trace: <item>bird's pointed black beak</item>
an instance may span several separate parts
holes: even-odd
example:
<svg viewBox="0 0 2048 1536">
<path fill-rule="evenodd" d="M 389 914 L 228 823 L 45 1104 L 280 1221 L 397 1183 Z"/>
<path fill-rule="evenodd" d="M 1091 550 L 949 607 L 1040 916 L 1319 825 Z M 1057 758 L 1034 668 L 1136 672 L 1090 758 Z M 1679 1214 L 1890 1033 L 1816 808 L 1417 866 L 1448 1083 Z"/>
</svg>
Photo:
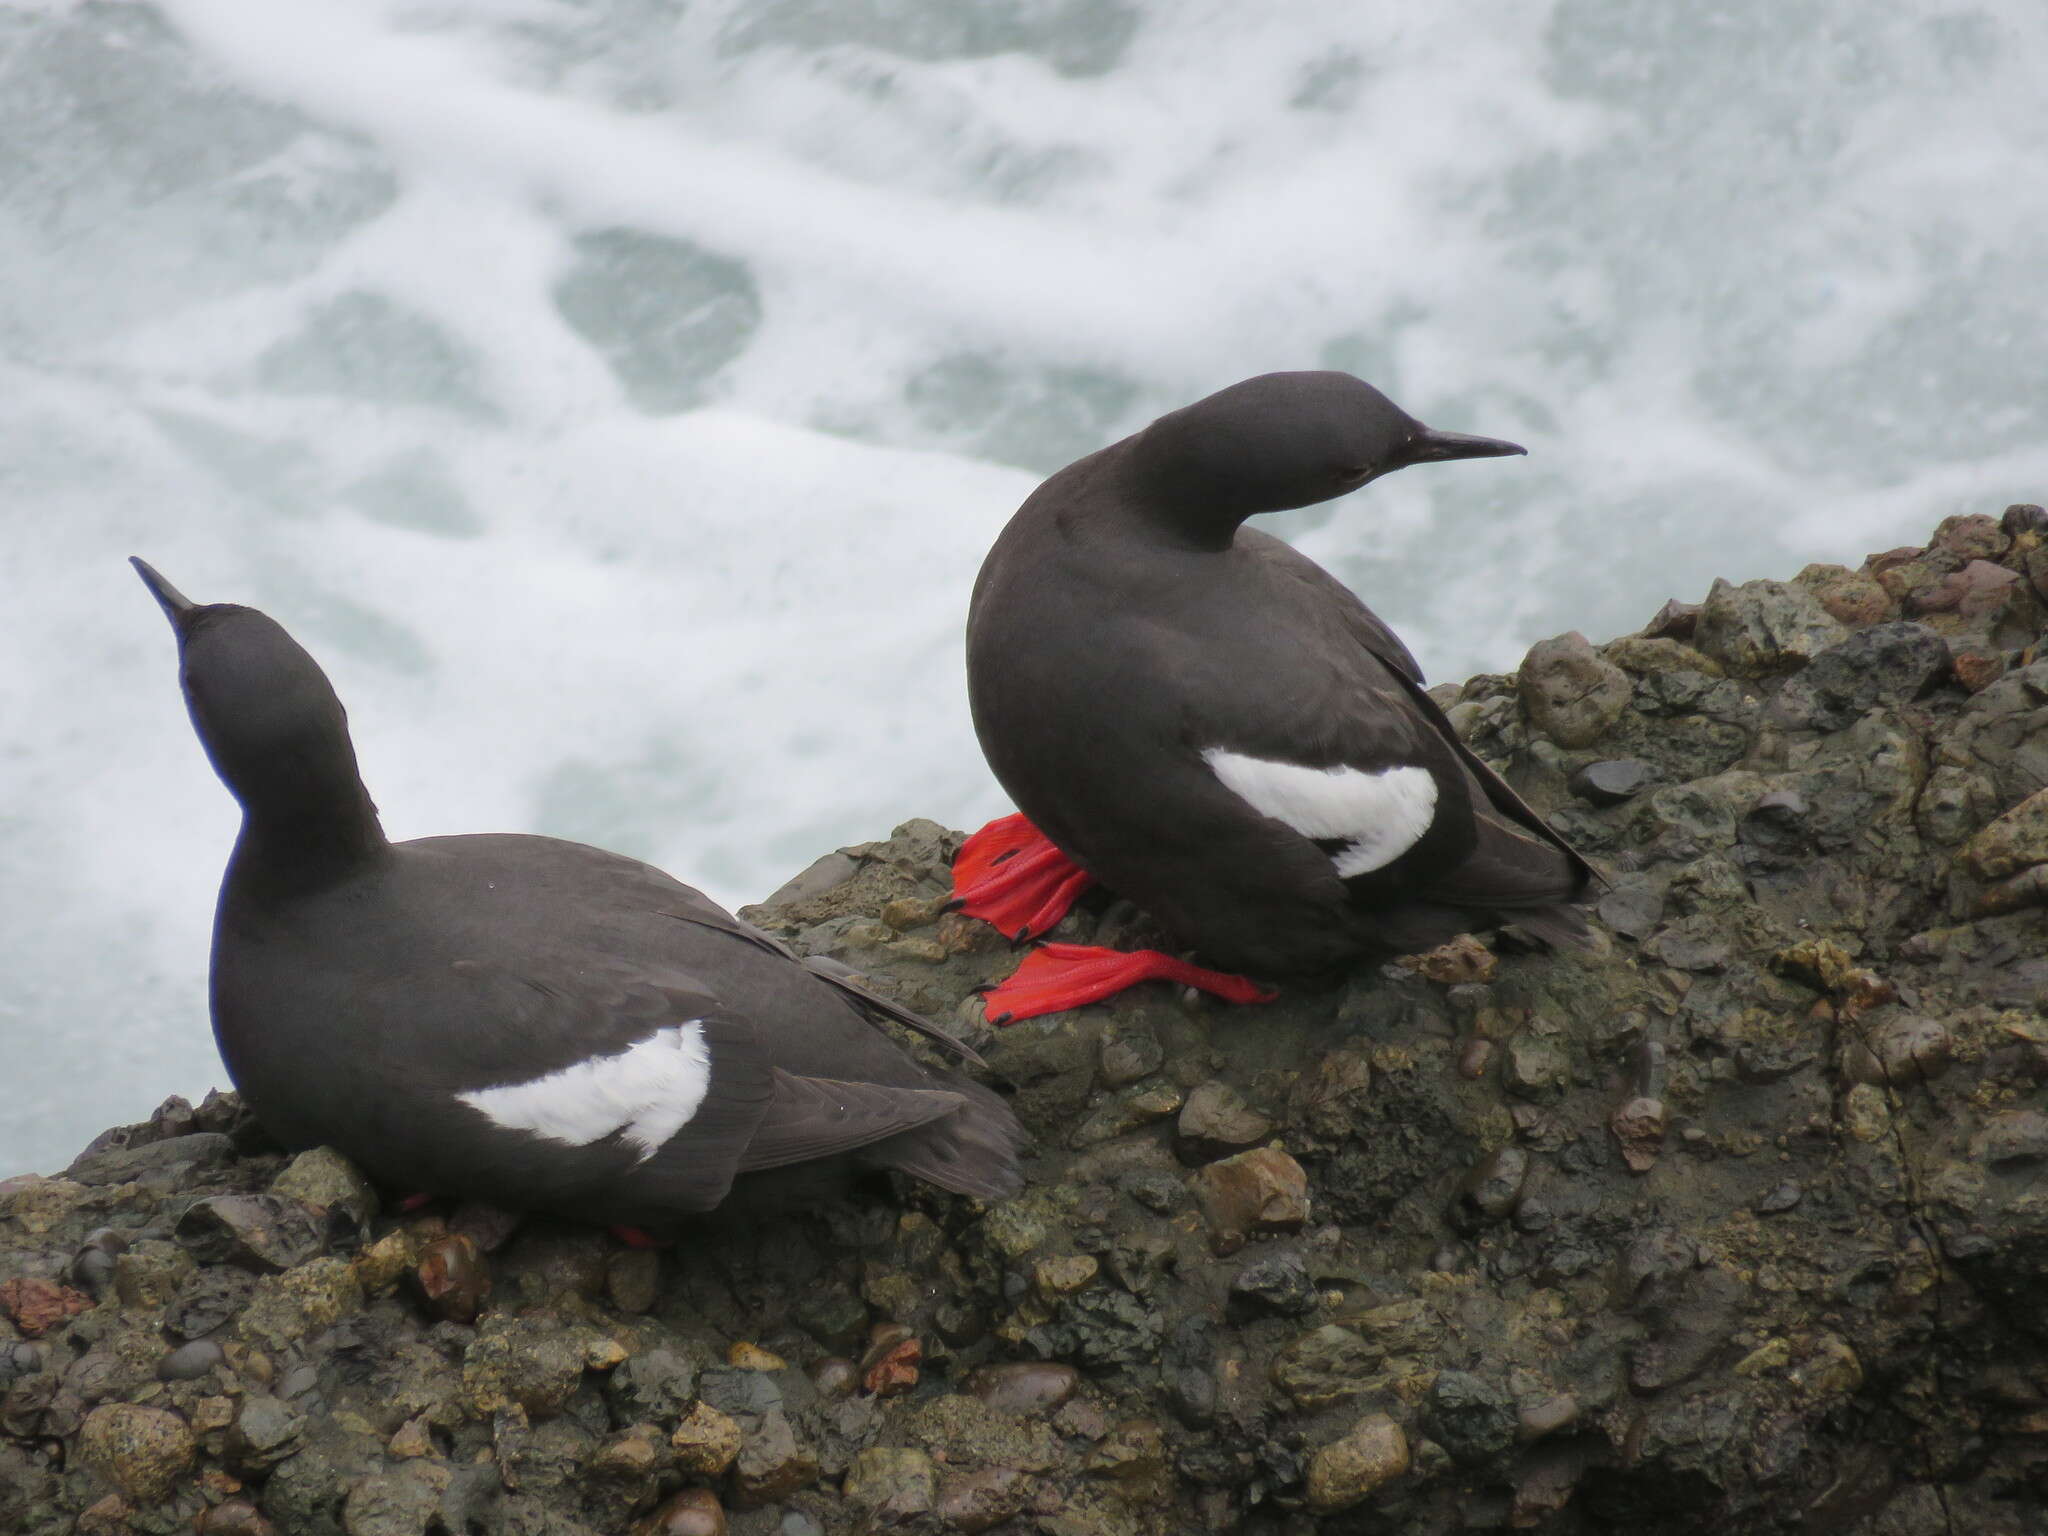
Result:
<svg viewBox="0 0 2048 1536">
<path fill-rule="evenodd" d="M 1468 458 L 1522 455 L 1528 451 L 1523 446 L 1507 441 L 1472 435 L 1424 428 L 1410 440 L 1404 463 L 1409 464 L 1426 463 Z"/>
<path fill-rule="evenodd" d="M 130 557 L 130 561 L 153 596 L 163 610 L 175 630 L 182 632 L 184 621 L 199 605 L 192 602 L 150 565 L 139 557 Z"/>
</svg>

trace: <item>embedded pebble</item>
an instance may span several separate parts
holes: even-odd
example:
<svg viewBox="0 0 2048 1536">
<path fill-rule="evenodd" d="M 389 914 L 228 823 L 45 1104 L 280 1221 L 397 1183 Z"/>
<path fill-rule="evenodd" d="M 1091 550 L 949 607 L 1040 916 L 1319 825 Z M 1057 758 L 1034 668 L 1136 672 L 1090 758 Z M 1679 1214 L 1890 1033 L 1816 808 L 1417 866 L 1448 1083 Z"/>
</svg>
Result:
<svg viewBox="0 0 2048 1536">
<path fill-rule="evenodd" d="M 17 1277 L 0 1283 L 0 1311 L 13 1321 L 23 1334 L 33 1338 L 92 1308 L 94 1304 L 91 1297 L 51 1280 L 28 1277 Z"/>
<path fill-rule="evenodd" d="M 918 1449 L 877 1447 L 857 1452 L 846 1473 L 842 1491 L 847 1501 L 870 1515 L 880 1526 L 898 1524 L 929 1512 L 936 1504 L 937 1470 L 930 1456 Z"/>
<path fill-rule="evenodd" d="M 489 1295 L 492 1282 L 489 1264 L 468 1236 L 450 1235 L 428 1243 L 420 1252 L 414 1271 L 415 1282 L 429 1312 L 436 1317 L 464 1323 L 475 1321 Z"/>
<path fill-rule="evenodd" d="M 614 1306 L 626 1313 L 643 1314 L 652 1310 L 659 1296 L 660 1255 L 652 1249 L 625 1248 L 611 1253 L 605 1263 L 605 1292 Z"/>
<path fill-rule="evenodd" d="M 1136 1082 L 1157 1072 L 1164 1061 L 1164 1053 L 1157 1040 L 1149 1033 L 1125 1031 L 1105 1035 L 1101 1044 L 1099 1072 L 1105 1086 L 1116 1088 Z"/>
<path fill-rule="evenodd" d="M 1071 1365 L 1051 1362 L 1011 1362 L 978 1367 L 964 1380 L 964 1391 L 1001 1412 L 1022 1415 L 1051 1413 L 1068 1401 L 1079 1387 L 1080 1375 Z"/>
<path fill-rule="evenodd" d="M 735 1503 L 740 1507 L 751 1508 L 780 1501 L 816 1479 L 819 1469 L 816 1454 L 797 1437 L 786 1416 L 778 1411 L 764 1416 L 760 1428 L 746 1435 L 732 1468 Z"/>
<path fill-rule="evenodd" d="M 1512 1445 L 1520 1424 L 1513 1397 L 1495 1381 L 1472 1372 L 1457 1370 L 1440 1371 L 1431 1385 L 1427 1409 L 1427 1420 L 1432 1436 L 1460 1465 L 1480 1465 Z"/>
<path fill-rule="evenodd" d="M 1316 1287 L 1301 1256 L 1292 1252 L 1265 1253 L 1241 1265 L 1231 1279 L 1227 1315 L 1240 1319 L 1268 1315 L 1299 1316 L 1313 1311 L 1319 1302 Z"/>
<path fill-rule="evenodd" d="M 1842 1061 L 1843 1076 L 1852 1083 L 1902 1085 L 1933 1080 L 1947 1071 L 1953 1056 L 1953 1040 L 1949 1028 L 1937 1020 L 1916 1015 L 1889 1019 L 1877 1027 L 1857 1033 L 1845 1042 Z"/>
<path fill-rule="evenodd" d="M 855 1362 L 844 1357 L 826 1356 L 812 1363 L 807 1369 L 807 1374 L 821 1397 L 829 1401 L 851 1395 L 860 1384 L 860 1371 Z"/>
<path fill-rule="evenodd" d="M 1571 1067 L 1569 1058 L 1560 1042 L 1554 1037 L 1524 1030 L 1507 1042 L 1502 1081 L 1511 1093 L 1535 1101 L 1551 1101 L 1561 1096 L 1570 1083 Z"/>
<path fill-rule="evenodd" d="M 436 1454 L 437 1448 L 424 1416 L 408 1419 L 390 1438 L 386 1446 L 386 1453 L 397 1460 L 415 1459 Z"/>
<path fill-rule="evenodd" d="M 117 1257 L 129 1248 L 129 1235 L 115 1229 L 102 1227 L 90 1234 L 74 1256 L 67 1272 L 71 1281 L 97 1300 L 113 1285 Z"/>
<path fill-rule="evenodd" d="M 706 1403 L 699 1402 L 692 1405 L 677 1424 L 670 1441 L 680 1469 L 695 1476 L 717 1477 L 732 1465 L 740 1452 L 743 1436 L 739 1424 L 731 1417 Z"/>
<path fill-rule="evenodd" d="M 494 1274 L 519 1288 L 531 1301 L 552 1305 L 571 1295 L 593 1301 L 605 1290 L 610 1260 L 604 1236 L 596 1228 L 549 1221 L 527 1220 L 490 1260 Z"/>
<path fill-rule="evenodd" d="M 480 1413 L 491 1414 L 513 1403 L 533 1419 L 544 1419 L 562 1411 L 578 1388 L 588 1362 L 585 1341 L 546 1313 L 515 1316 L 494 1312 L 483 1318 L 462 1362 L 462 1381 L 465 1397 Z"/>
<path fill-rule="evenodd" d="M 1350 1509 L 1409 1470 L 1410 1454 L 1407 1438 L 1401 1427 L 1385 1414 L 1370 1414 L 1359 1421 L 1341 1438 L 1315 1451 L 1308 1464 L 1306 1496 L 1309 1508 L 1320 1515 Z"/>
<path fill-rule="evenodd" d="M 1626 672 L 1601 656 L 1581 633 L 1570 632 L 1538 643 L 1527 654 L 1517 674 L 1521 698 L 1533 727 L 1563 748 L 1582 748 L 1598 740 L 1628 707 L 1634 692 Z"/>
<path fill-rule="evenodd" d="M 1529 1156 L 1522 1148 L 1509 1144 L 1496 1149 L 1481 1159 L 1467 1175 L 1460 1188 L 1461 1197 L 1479 1215 L 1491 1219 L 1502 1217 L 1512 1210 L 1527 1177 Z"/>
<path fill-rule="evenodd" d="M 1476 936 L 1466 933 L 1426 953 L 1400 957 L 1399 964 L 1417 972 L 1429 980 L 1448 986 L 1492 983 L 1498 972 L 1499 958 Z"/>
<path fill-rule="evenodd" d="M 2031 794 L 1972 838 L 1961 854 L 1962 861 L 1982 880 L 2002 880 L 2032 865 L 2048 863 L 2048 788 Z"/>
<path fill-rule="evenodd" d="M 177 1221 L 175 1238 L 200 1264 L 231 1263 L 259 1273 L 282 1272 L 304 1263 L 323 1252 L 327 1243 L 323 1218 L 297 1200 L 275 1195 L 223 1195 L 207 1197 L 189 1206 Z"/>
<path fill-rule="evenodd" d="M 1310 1204 L 1306 1176 L 1300 1165 L 1282 1150 L 1264 1147 L 1202 1166 L 1193 1179 L 1216 1243 L 1227 1252 L 1255 1234 L 1297 1231 L 1308 1219 Z"/>
<path fill-rule="evenodd" d="M 871 1349 L 862 1362 L 861 1382 L 865 1391 L 880 1397 L 888 1397 L 908 1390 L 917 1384 L 920 1374 L 919 1366 L 923 1356 L 922 1342 L 914 1336 Z"/>
<path fill-rule="evenodd" d="M 276 1527 L 247 1499 L 236 1497 L 207 1508 L 198 1518 L 195 1527 L 196 1536 L 276 1536 Z"/>
<path fill-rule="evenodd" d="M 710 1489 L 691 1488 L 676 1494 L 633 1525 L 630 1536 L 726 1536 L 728 1524 L 724 1509 Z"/>
<path fill-rule="evenodd" d="M 1265 1139 L 1274 1130 L 1271 1119 L 1248 1106 L 1238 1091 L 1222 1081 L 1210 1080 L 1191 1089 L 1177 1119 L 1176 1147 L 1185 1161 L 1199 1161 L 1232 1155 Z"/>
<path fill-rule="evenodd" d="M 182 1346 L 165 1354 L 156 1367 L 157 1379 L 165 1381 L 182 1381 L 196 1379 L 224 1362 L 225 1356 L 221 1345 L 209 1339 L 200 1339 Z"/>
<path fill-rule="evenodd" d="M 949 1528 L 976 1536 L 1022 1512 L 1030 1496 L 1030 1482 L 1020 1469 L 1004 1466 L 989 1466 L 949 1475 L 940 1485 L 934 1507 L 935 1513 Z"/>
<path fill-rule="evenodd" d="M 1803 1190 L 1799 1183 L 1793 1180 L 1784 1180 L 1777 1184 L 1757 1202 L 1755 1208 L 1761 1214 L 1775 1214 L 1793 1209 L 1799 1204 L 1803 1196 Z"/>
<path fill-rule="evenodd" d="M 224 1461 L 242 1476 L 260 1476 L 297 1451 L 307 1423 L 305 1415 L 282 1399 L 262 1393 L 248 1393 L 243 1399 L 227 1435 Z"/>
<path fill-rule="evenodd" d="M 1082 1290 L 1095 1281 L 1100 1269 L 1100 1262 L 1091 1255 L 1070 1255 L 1041 1259 L 1034 1267 L 1034 1284 L 1042 1296 L 1052 1299 Z"/>
<path fill-rule="evenodd" d="M 1635 759 L 1611 759 L 1594 762 L 1579 769 L 1570 778 L 1568 786 L 1573 794 L 1593 805 L 1606 806 L 1624 803 L 1642 790 L 1651 780 L 1651 772 L 1647 764 Z"/>
<path fill-rule="evenodd" d="M 5 1387 L 14 1380 L 41 1372 L 48 1358 L 46 1346 L 31 1342 L 0 1343 L 0 1387 Z"/>
<path fill-rule="evenodd" d="M 271 1194 L 290 1198 L 324 1214 L 329 1241 L 351 1244 L 369 1225 L 382 1207 L 373 1186 L 345 1156 L 331 1147 L 320 1147 L 298 1154 L 271 1183 Z"/>
<path fill-rule="evenodd" d="M 124 1495 L 143 1504 L 152 1504 L 169 1496 L 182 1482 L 198 1450 L 195 1438 L 182 1418 L 167 1410 L 125 1403 L 97 1406 L 86 1416 L 78 1434 L 81 1457 L 111 1481 Z"/>
<path fill-rule="evenodd" d="M 1665 1104 L 1656 1097 L 1639 1096 L 1627 1100 L 1614 1111 L 1609 1120 L 1609 1127 L 1626 1164 L 1634 1172 L 1646 1172 L 1655 1165 L 1663 1147 L 1667 1120 Z"/>
<path fill-rule="evenodd" d="M 780 1356 L 748 1341 L 737 1341 L 729 1346 L 727 1356 L 729 1364 L 736 1368 L 764 1372 L 780 1371 L 787 1368 L 787 1362 Z"/>
</svg>

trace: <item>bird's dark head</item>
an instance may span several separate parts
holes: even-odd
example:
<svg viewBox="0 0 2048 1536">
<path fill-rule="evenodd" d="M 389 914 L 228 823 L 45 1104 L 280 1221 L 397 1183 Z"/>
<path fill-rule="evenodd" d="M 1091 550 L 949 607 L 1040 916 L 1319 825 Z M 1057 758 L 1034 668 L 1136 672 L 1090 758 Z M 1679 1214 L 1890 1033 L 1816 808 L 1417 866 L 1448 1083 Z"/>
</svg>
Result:
<svg viewBox="0 0 2048 1536">
<path fill-rule="evenodd" d="M 374 811 L 361 784 L 344 709 L 322 669 L 279 623 L 260 611 L 237 604 L 195 604 L 144 561 L 131 561 L 172 625 L 179 646 L 181 682 L 194 728 L 213 767 L 251 819 L 318 840 L 341 828 L 375 827 Z"/>
<path fill-rule="evenodd" d="M 1130 459 L 1138 494 L 1198 535 L 1222 533 L 1223 543 L 1246 516 L 1310 505 L 1347 493 L 1382 475 L 1416 463 L 1525 453 L 1518 444 L 1432 429 L 1411 418 L 1375 387 L 1336 370 L 1267 373 L 1235 384 L 1162 417 L 1130 441 Z"/>
</svg>

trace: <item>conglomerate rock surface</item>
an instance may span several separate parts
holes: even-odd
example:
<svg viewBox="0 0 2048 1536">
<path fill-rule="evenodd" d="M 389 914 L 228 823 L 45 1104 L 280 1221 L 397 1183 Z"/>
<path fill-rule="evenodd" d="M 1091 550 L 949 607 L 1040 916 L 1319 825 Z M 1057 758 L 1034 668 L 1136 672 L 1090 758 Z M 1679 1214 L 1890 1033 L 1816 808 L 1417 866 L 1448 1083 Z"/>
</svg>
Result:
<svg viewBox="0 0 2048 1536">
<path fill-rule="evenodd" d="M 399 1213 L 332 1152 L 285 1156 L 228 1096 L 105 1134 L 63 1175 L 0 1182 L 0 1532 L 56 1532 L 810 1536 L 882 1530 L 1124 1536 L 1190 1532 L 1844 1532 L 1867 1536 L 2048 1533 L 2048 660 L 2037 649 L 2048 599 L 2048 516 L 2022 508 L 1945 522 L 1926 547 L 1713 591 L 1602 647 L 1570 635 L 1537 646 L 1520 672 L 1438 691 L 1459 729 L 1608 871 L 1597 954 L 1538 952 L 1503 934 L 1241 1010 L 1191 1002 L 1155 984 L 1108 1005 L 987 1031 L 972 991 L 1018 963 L 994 933 L 945 909 L 955 834 L 923 821 L 824 859 L 751 916 L 975 1038 L 1039 1141 L 1024 1194 L 990 1209 L 903 1184 L 806 1213 L 738 1213 L 648 1251 L 593 1230 L 434 1207 Z M 1143 921 L 1095 897 L 1055 937 L 1139 944 Z"/>
</svg>

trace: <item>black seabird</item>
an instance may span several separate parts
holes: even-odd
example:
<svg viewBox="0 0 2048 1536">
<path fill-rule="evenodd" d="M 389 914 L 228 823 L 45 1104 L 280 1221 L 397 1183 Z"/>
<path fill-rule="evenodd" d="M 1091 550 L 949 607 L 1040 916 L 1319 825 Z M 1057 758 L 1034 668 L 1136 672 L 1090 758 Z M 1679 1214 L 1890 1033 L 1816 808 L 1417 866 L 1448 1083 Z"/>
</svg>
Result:
<svg viewBox="0 0 2048 1536">
<path fill-rule="evenodd" d="M 1217 964 L 1265 978 L 1324 974 L 1366 955 L 1424 951 L 1460 933 L 1511 921 L 1548 940 L 1584 941 L 1577 901 L 1594 875 L 1586 862 L 1455 736 L 1405 645 L 1336 578 L 1280 540 L 1242 525 L 1250 516 L 1323 502 L 1411 464 L 1524 453 L 1518 444 L 1425 428 L 1368 384 L 1340 372 L 1264 374 L 1219 391 L 1054 474 L 1015 513 L 979 571 L 966 632 L 969 691 L 976 732 L 992 770 L 1023 813 L 985 829 L 963 853 L 955 887 L 966 908 L 1023 937 L 1044 933 L 1091 877 L 1148 911 L 1176 941 Z M 991 997 L 991 1018 L 1072 1006 L 1104 992 L 1061 984 L 1058 957 L 1033 956 L 1015 992 Z"/>
<path fill-rule="evenodd" d="M 320 667 L 274 620 L 246 606 L 193 604 L 140 559 L 134 563 L 176 630 L 188 711 L 208 758 L 245 813 L 218 900 L 210 998 L 216 1041 L 233 1080 L 268 1130 L 290 1147 L 332 1144 L 380 1180 L 400 1187 L 604 1222 L 647 1223 L 710 1210 L 769 1171 L 828 1162 L 837 1170 L 895 1169 L 984 1200 L 1015 1192 L 1023 1130 L 999 1097 L 961 1075 L 920 1066 L 870 1021 L 887 1014 L 970 1060 L 974 1054 L 927 1021 L 816 965 L 653 867 L 585 845 L 530 835 L 472 835 L 389 842 L 359 775 L 343 708 Z"/>
</svg>

